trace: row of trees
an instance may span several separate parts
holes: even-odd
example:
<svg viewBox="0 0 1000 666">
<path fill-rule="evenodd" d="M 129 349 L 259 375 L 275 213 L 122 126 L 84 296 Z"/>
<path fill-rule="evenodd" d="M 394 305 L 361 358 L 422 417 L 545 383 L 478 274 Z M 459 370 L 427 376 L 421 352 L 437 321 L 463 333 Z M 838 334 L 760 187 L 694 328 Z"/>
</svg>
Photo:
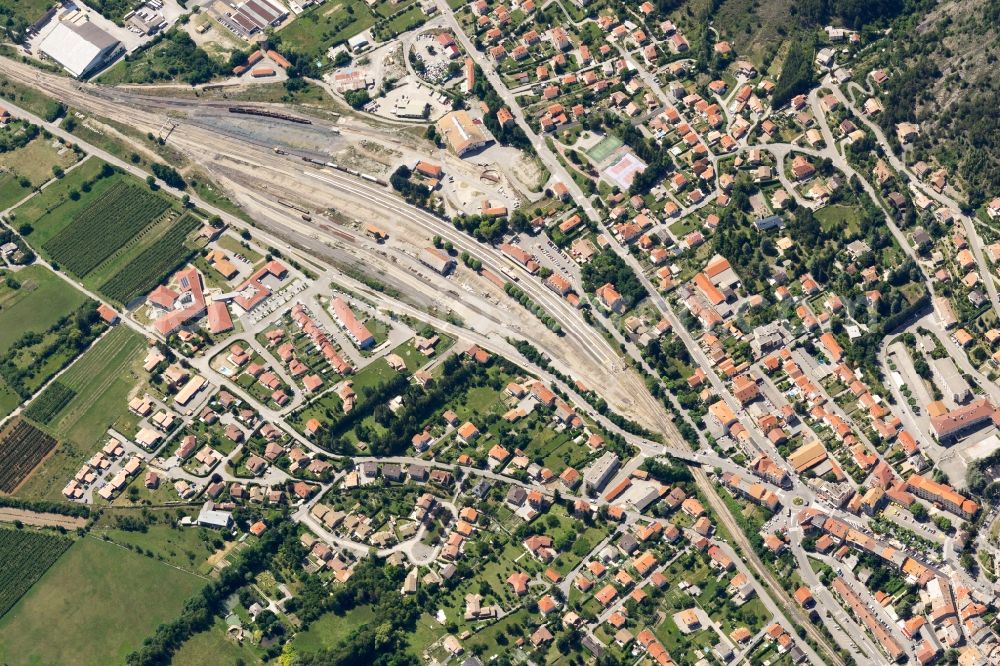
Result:
<svg viewBox="0 0 1000 666">
<path fill-rule="evenodd" d="M 96 304 L 89 300 L 73 314 L 62 317 L 45 332 L 28 332 L 12 344 L 0 361 L 0 377 L 25 401 L 34 393 L 28 384 L 41 373 L 51 369 L 46 369 L 46 360 L 55 357 L 61 357 L 56 370 L 66 365 L 89 345 L 103 329 L 96 311 Z"/>
</svg>

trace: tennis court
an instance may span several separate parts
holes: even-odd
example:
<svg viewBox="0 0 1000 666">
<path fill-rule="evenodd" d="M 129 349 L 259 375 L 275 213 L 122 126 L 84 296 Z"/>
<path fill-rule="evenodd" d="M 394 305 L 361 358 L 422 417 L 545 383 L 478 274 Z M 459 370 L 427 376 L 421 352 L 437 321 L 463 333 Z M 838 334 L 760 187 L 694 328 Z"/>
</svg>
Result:
<svg viewBox="0 0 1000 666">
<path fill-rule="evenodd" d="M 603 170 L 603 176 L 622 190 L 628 190 L 636 174 L 645 170 L 646 166 L 644 162 L 628 149 L 624 149 L 615 161 Z"/>
<path fill-rule="evenodd" d="M 616 135 L 609 134 L 586 153 L 591 160 L 596 164 L 600 165 L 616 150 L 624 144 Z"/>
</svg>

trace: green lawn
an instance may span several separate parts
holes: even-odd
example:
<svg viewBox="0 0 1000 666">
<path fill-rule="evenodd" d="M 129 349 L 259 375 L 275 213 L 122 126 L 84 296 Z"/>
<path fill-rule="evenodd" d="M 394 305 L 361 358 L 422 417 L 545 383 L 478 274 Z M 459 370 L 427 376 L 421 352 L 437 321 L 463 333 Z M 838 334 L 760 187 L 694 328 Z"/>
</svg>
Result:
<svg viewBox="0 0 1000 666">
<path fill-rule="evenodd" d="M 425 612 L 418 618 L 415 630 L 407 634 L 407 642 L 410 654 L 419 657 L 425 649 L 433 643 L 442 638 L 447 632 L 444 626 L 440 623 L 430 614 Z"/>
<path fill-rule="evenodd" d="M 854 207 L 842 205 L 830 205 L 815 211 L 815 217 L 819 220 L 824 231 L 838 233 L 845 235 L 857 233 L 860 229 L 858 212 Z"/>
<path fill-rule="evenodd" d="M 16 277 L 21 286 L 16 290 L 0 285 L 0 354 L 9 349 L 10 345 L 29 332 L 43 332 L 56 323 L 60 318 L 73 312 L 86 301 L 86 296 L 42 265 L 31 265 L 17 272 Z"/>
<path fill-rule="evenodd" d="M 227 234 L 223 234 L 219 239 L 217 243 L 221 248 L 233 254 L 240 254 L 252 264 L 256 265 L 264 259 L 263 255 L 248 247 L 244 246 L 240 240 Z"/>
<path fill-rule="evenodd" d="M 533 619 L 526 609 L 520 609 L 502 620 L 489 625 L 464 642 L 466 649 L 475 653 L 482 649 L 481 657 L 485 663 L 490 657 L 506 653 L 518 637 L 516 626 L 525 624 L 529 619 Z"/>
<path fill-rule="evenodd" d="M 353 377 L 353 388 L 359 396 L 364 388 L 377 386 L 389 380 L 394 376 L 395 372 L 388 364 L 383 357 L 376 360 L 366 366 Z"/>
<path fill-rule="evenodd" d="M 392 352 L 400 356 L 406 365 L 407 371 L 412 373 L 431 360 L 415 349 L 411 340 L 395 348 Z"/>
<path fill-rule="evenodd" d="M 699 228 L 699 220 L 698 220 L 692 216 L 688 216 L 675 222 L 669 226 L 670 231 L 677 237 L 682 237 Z"/>
<path fill-rule="evenodd" d="M 162 623 L 172 619 L 180 613 L 185 602 L 207 583 L 204 579 L 106 542 L 88 537 L 78 541 L 39 581 L 0 622 L 0 662 L 14 666 L 20 664 L 56 664 L 99 665 L 119 663 Z"/>
<path fill-rule="evenodd" d="M 12 206 L 32 192 L 31 187 L 23 187 L 16 176 L 8 172 L 0 175 L 0 211 Z"/>
</svg>

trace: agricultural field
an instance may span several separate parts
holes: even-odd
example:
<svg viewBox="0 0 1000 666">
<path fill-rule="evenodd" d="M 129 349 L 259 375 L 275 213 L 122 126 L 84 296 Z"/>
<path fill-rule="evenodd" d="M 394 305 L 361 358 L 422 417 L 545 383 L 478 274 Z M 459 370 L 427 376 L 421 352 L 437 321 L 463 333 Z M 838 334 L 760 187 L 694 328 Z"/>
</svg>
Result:
<svg viewBox="0 0 1000 666">
<path fill-rule="evenodd" d="M 128 397 L 145 378 L 141 370 L 142 352 L 145 344 L 143 338 L 128 328 L 118 326 L 89 350 L 59 378 L 59 383 L 75 392 L 74 396 L 42 425 L 43 429 L 59 440 L 59 444 L 51 455 L 24 484 L 18 492 L 18 496 L 43 499 L 61 499 L 61 489 L 85 460 L 93 454 L 107 430 L 126 409 Z M 38 400 L 46 398 L 44 393 L 30 404 L 26 416 L 30 418 Z"/>
<path fill-rule="evenodd" d="M 158 218 L 170 208 L 170 202 L 162 196 L 132 183 L 119 181 L 97 198 L 90 197 L 91 203 L 76 215 L 72 223 L 42 245 L 47 254 L 79 277 L 86 276 L 127 243 L 133 242 Z"/>
<path fill-rule="evenodd" d="M 7 493 L 13 492 L 38 464 L 56 445 L 56 440 L 26 421 L 16 419 L 0 432 L 0 460 L 4 461 L 0 473 L 0 492 Z"/>
<path fill-rule="evenodd" d="M 31 226 L 26 238 L 36 249 L 43 246 L 54 236 L 67 227 L 77 214 L 86 208 L 93 197 L 98 197 L 123 178 L 110 164 L 94 158 L 89 158 L 64 176 L 15 209 L 10 216 L 12 225 L 16 227 Z M 87 198 L 81 195 L 87 191 Z"/>
<path fill-rule="evenodd" d="M 51 534 L 22 529 L 0 529 L 0 562 L 4 562 L 0 574 L 0 617 L 4 616 L 31 587 L 59 558 L 72 543 L 70 539 Z"/>
<path fill-rule="evenodd" d="M 171 223 L 167 231 L 110 277 L 100 288 L 101 293 L 118 303 L 127 304 L 132 300 L 149 292 L 169 274 L 182 266 L 194 251 L 185 244 L 187 236 L 202 224 L 194 215 L 187 213 L 175 222 Z"/>
<path fill-rule="evenodd" d="M 55 380 L 31 404 L 25 412 L 25 417 L 46 426 L 76 395 L 76 391 Z"/>
<path fill-rule="evenodd" d="M 100 664 L 119 663 L 162 623 L 174 618 L 181 612 L 185 601 L 205 586 L 207 579 L 174 568 L 153 558 L 91 536 L 77 541 L 0 622 L 0 662 L 13 666 L 19 664 Z M 59 631 L 52 631 L 56 617 Z"/>
</svg>

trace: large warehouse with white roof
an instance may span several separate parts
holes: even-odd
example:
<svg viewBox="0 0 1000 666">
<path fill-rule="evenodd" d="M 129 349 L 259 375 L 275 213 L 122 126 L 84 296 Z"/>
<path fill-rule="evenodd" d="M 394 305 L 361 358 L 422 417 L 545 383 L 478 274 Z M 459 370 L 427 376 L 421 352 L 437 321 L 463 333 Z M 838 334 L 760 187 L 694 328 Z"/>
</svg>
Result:
<svg viewBox="0 0 1000 666">
<path fill-rule="evenodd" d="M 40 44 L 39 49 L 43 54 L 58 63 L 77 78 L 84 77 L 98 69 L 110 60 L 120 45 L 119 40 L 89 21 L 81 22 L 58 22 Z"/>
</svg>

